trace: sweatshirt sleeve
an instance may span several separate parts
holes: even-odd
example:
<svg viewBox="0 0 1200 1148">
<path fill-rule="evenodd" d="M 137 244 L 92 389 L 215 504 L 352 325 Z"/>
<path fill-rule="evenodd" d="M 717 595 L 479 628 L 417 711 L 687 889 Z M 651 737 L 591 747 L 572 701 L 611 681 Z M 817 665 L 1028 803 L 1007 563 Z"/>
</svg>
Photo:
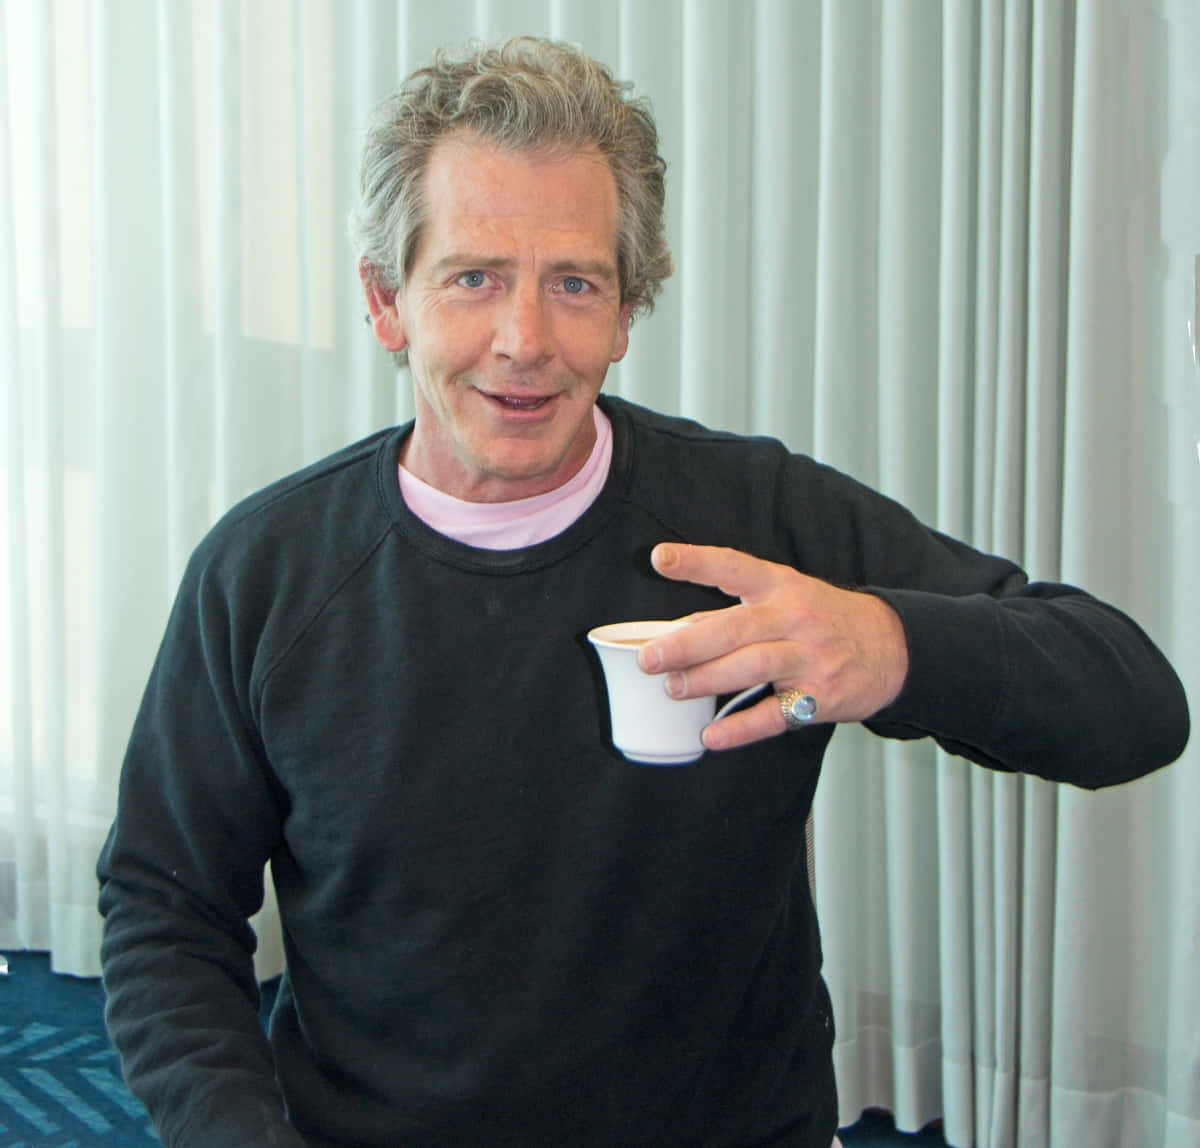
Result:
<svg viewBox="0 0 1200 1148">
<path fill-rule="evenodd" d="M 131 1091 L 143 1102 L 166 1146 L 276 1145 L 297 1148 L 305 1143 L 287 1121 L 270 1050 L 258 1017 L 259 995 L 251 961 L 256 941 L 247 920 L 262 904 L 264 866 L 281 837 L 281 798 L 255 736 L 247 693 L 256 646 L 252 636 L 235 634 L 227 592 L 202 560 L 194 558 L 182 585 L 134 726 L 122 770 L 117 815 L 98 863 L 101 912 L 105 918 L 101 955 L 106 997 L 106 1021 Z"/>
<path fill-rule="evenodd" d="M 1136 779 L 1178 758 L 1190 734 L 1188 708 L 1181 682 L 1152 641 L 1125 615 L 1073 587 L 1035 582 L 999 593 L 954 597 L 916 590 L 875 590 L 899 613 L 909 645 L 909 673 L 898 700 L 866 723 L 875 732 L 892 737 L 932 736 L 944 749 L 995 769 L 1024 772 L 1094 790 Z"/>
<path fill-rule="evenodd" d="M 1071 585 L 1031 581 L 1015 563 L 977 550 L 921 525 L 904 507 L 836 472 L 807 460 L 795 460 L 781 492 L 786 521 L 805 524 L 791 538 L 799 566 L 839 584 L 872 592 L 890 604 L 900 617 L 908 642 L 909 672 L 898 699 L 864 724 L 879 735 L 901 738 L 933 737 L 945 750 L 992 768 L 1026 773 L 1090 789 L 1119 784 L 1168 764 L 1182 753 L 1189 736 L 1188 706 L 1181 682 L 1153 640 L 1126 614 Z"/>
</svg>

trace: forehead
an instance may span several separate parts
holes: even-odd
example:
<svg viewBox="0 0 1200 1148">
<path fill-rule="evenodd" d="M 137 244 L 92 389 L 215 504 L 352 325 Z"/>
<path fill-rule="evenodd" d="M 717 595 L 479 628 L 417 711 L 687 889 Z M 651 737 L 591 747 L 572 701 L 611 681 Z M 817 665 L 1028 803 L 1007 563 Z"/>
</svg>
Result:
<svg viewBox="0 0 1200 1148">
<path fill-rule="evenodd" d="M 568 242 L 588 246 L 593 256 L 603 252 L 615 259 L 618 204 L 616 185 L 610 167 L 598 150 L 505 150 L 473 136 L 451 136 L 439 141 L 432 151 L 425 175 L 425 227 L 421 247 L 460 243 L 464 240 Z"/>
</svg>

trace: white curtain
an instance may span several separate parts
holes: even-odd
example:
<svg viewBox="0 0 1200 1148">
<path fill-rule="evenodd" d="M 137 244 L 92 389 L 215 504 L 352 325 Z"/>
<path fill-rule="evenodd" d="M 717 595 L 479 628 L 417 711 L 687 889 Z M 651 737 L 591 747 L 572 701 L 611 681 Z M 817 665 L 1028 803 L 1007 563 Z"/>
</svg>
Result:
<svg viewBox="0 0 1200 1148">
<path fill-rule="evenodd" d="M 370 106 L 438 44 L 524 31 L 576 40 L 653 99 L 669 164 L 670 234 L 679 269 L 609 386 L 632 399 L 734 430 L 771 433 L 896 495 L 936 527 L 1022 561 L 1034 577 L 1078 582 L 1129 610 L 1170 653 L 1200 711 L 1200 376 L 1188 340 L 1200 248 L 1200 13 L 1193 0 L 892 0 L 620 0 L 0 0 L 0 948 L 50 949 L 58 970 L 95 975 L 99 927 L 92 867 L 112 813 L 122 749 L 187 553 L 232 500 L 345 442 L 409 415 L 409 394 L 368 332 L 343 222 L 354 196 L 359 130 Z M 844 1121 L 870 1103 L 892 1109 L 905 1129 L 944 1114 L 947 1139 L 958 1146 L 1198 1148 L 1200 1127 L 1200 743 L 1172 768 L 1118 790 L 1092 794 L 984 771 L 920 745 L 887 744 L 847 728 L 838 733 L 817 798 L 817 895 L 839 1030 L 836 1052 Z"/>
</svg>

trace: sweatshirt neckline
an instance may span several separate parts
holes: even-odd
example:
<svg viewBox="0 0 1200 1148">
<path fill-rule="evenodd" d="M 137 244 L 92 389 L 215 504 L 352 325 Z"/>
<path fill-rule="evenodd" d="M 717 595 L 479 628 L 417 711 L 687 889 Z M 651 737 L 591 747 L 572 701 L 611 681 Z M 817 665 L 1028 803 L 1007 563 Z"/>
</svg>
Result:
<svg viewBox="0 0 1200 1148">
<path fill-rule="evenodd" d="M 602 395 L 596 400 L 612 425 L 612 455 L 608 477 L 598 496 L 579 518 L 558 535 L 530 546 L 509 550 L 487 550 L 458 542 L 436 531 L 410 510 L 401 495 L 396 476 L 401 444 L 414 427 L 411 420 L 386 436 L 375 453 L 374 468 L 377 494 L 394 530 L 414 547 L 436 561 L 474 572 L 505 574 L 523 573 L 551 565 L 581 547 L 593 537 L 625 498 L 632 473 L 632 445 L 633 429 L 628 404 L 618 398 Z"/>
</svg>

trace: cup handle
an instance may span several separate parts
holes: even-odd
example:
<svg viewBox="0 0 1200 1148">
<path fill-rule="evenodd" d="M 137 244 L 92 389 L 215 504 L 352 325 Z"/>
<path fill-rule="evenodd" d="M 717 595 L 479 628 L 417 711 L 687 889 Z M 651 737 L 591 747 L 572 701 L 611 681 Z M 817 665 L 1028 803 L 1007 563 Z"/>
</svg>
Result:
<svg viewBox="0 0 1200 1148">
<path fill-rule="evenodd" d="M 745 701 L 768 688 L 770 683 L 761 683 L 742 690 L 730 699 L 716 711 L 713 721 L 719 720 L 726 716 Z"/>
</svg>

